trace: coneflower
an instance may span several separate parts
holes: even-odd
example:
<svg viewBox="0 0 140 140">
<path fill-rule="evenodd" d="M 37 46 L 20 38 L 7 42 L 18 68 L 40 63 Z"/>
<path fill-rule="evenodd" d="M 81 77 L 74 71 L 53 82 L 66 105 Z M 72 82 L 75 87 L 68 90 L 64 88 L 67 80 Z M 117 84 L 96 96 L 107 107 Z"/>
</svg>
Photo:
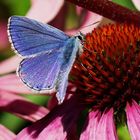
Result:
<svg viewBox="0 0 140 140">
<path fill-rule="evenodd" d="M 124 110 L 126 111 L 127 122 L 130 133 L 133 140 L 140 140 L 140 108 L 138 104 L 140 100 L 140 28 L 136 27 L 132 25 L 122 24 L 114 24 L 110 25 L 107 25 L 97 29 L 93 30 L 92 33 L 87 34 L 85 38 L 85 50 L 83 54 L 79 60 L 81 62 L 76 64 L 73 70 L 73 74 L 75 78 L 74 82 L 78 88 L 76 93 L 79 97 L 81 102 L 85 103 L 92 109 L 89 114 L 89 118 L 87 127 L 88 129 L 85 128 L 85 133 L 84 131 L 80 139 L 84 139 L 83 136 L 87 139 L 98 140 L 112 140 L 116 138 L 116 132 L 111 128 L 115 127 L 113 125 L 116 119 L 114 119 L 121 116 L 117 115 Z M 115 113 L 114 118 L 112 117 Z"/>
<path fill-rule="evenodd" d="M 84 45 L 84 50 L 83 55 L 79 56 L 78 60 L 75 64 L 71 72 L 71 80 L 75 86 L 77 90 L 69 90 L 69 87 L 67 92 L 73 94 L 68 99 L 61 104 L 52 109 L 48 115 L 20 132 L 17 137 L 18 140 L 23 139 L 35 139 L 39 140 L 43 139 L 52 140 L 65 140 L 63 139 L 72 140 L 117 140 L 118 138 L 115 127 L 115 124 L 117 124 L 117 118 L 121 117 L 121 112 L 126 112 L 126 119 L 129 130 L 132 140 L 140 140 L 140 107 L 138 104 L 140 97 L 139 93 L 140 89 L 140 84 L 139 80 L 140 74 L 140 70 L 139 66 L 140 62 L 140 28 L 133 26 L 135 25 L 119 24 L 110 24 L 93 30 L 93 31 L 85 36 Z M 87 116 L 81 129 L 77 129 L 81 120 L 81 114 L 83 111 L 88 110 Z"/>
</svg>

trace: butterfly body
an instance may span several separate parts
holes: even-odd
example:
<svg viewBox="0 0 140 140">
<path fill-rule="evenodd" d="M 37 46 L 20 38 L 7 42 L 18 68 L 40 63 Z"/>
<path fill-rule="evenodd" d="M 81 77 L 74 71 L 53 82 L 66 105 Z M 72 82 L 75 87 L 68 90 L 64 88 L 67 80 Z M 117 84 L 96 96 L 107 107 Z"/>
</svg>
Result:
<svg viewBox="0 0 140 140">
<path fill-rule="evenodd" d="M 81 42 L 77 36 L 70 37 L 63 32 L 49 25 L 41 23 L 31 19 L 25 18 L 27 17 L 12 16 L 9 20 L 8 30 L 9 34 L 9 37 L 11 41 L 14 51 L 18 54 L 23 58 L 18 69 L 18 74 L 22 81 L 29 87 L 37 91 L 42 91 L 49 90 L 55 88 L 57 92 L 56 96 L 59 102 L 59 103 L 63 102 L 66 92 L 66 90 L 68 82 L 68 76 L 76 58 L 77 54 L 81 49 L 82 51 L 82 46 Z"/>
</svg>

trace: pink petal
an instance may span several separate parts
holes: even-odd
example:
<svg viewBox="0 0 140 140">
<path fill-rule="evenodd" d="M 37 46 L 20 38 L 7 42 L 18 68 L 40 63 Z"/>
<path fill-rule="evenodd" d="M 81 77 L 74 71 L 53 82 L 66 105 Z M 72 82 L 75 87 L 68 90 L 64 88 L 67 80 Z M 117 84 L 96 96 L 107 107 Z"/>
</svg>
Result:
<svg viewBox="0 0 140 140">
<path fill-rule="evenodd" d="M 26 86 L 25 85 L 20 79 L 19 77 L 14 74 L 10 74 L 2 77 L 0 77 L 0 90 L 3 90 L 16 93 L 31 93 L 31 90 L 28 90 L 30 89 Z"/>
<path fill-rule="evenodd" d="M 140 140 L 140 106 L 133 100 L 132 104 L 128 103 L 127 104 L 126 108 L 127 122 L 129 130 L 132 140 Z"/>
<path fill-rule="evenodd" d="M 68 31 L 66 32 L 70 35 L 74 35 L 78 33 L 79 32 L 81 32 L 85 34 L 90 32 L 95 28 L 97 27 L 100 22 L 95 24 L 94 23 L 98 21 L 101 21 L 102 20 L 102 16 L 101 16 L 89 11 L 87 11 L 84 21 L 81 26 L 80 28 L 73 30 Z M 87 26 L 89 27 L 84 27 Z M 94 25 L 91 25 L 92 24 Z"/>
<path fill-rule="evenodd" d="M 93 111 L 89 113 L 89 117 L 87 122 L 85 123 L 89 123 L 87 125 L 87 129 L 86 127 L 85 130 L 82 134 L 80 138 L 80 140 L 88 140 L 86 139 L 91 140 L 118 140 L 114 124 L 113 117 L 113 109 L 111 109 L 107 112 L 104 112 L 101 117 L 101 114 L 97 112 L 93 112 Z"/>
<path fill-rule="evenodd" d="M 16 135 L 9 130 L 7 128 L 0 124 L 0 140 L 14 140 L 16 136 Z"/>
<path fill-rule="evenodd" d="M 14 56 L 1 62 L 0 63 L 0 74 L 4 74 L 12 72 L 16 70 L 19 65 L 19 64 L 22 59 L 21 58 L 17 56 Z"/>
<path fill-rule="evenodd" d="M 99 122 L 100 115 L 101 114 L 97 112 L 99 111 L 93 112 L 95 111 L 91 111 L 89 114 L 88 119 L 86 121 L 85 125 L 83 129 L 84 130 L 80 137 L 80 140 L 95 140 L 96 129 Z"/>
<path fill-rule="evenodd" d="M 47 107 L 50 111 L 51 110 L 57 105 L 58 105 L 58 101 L 55 94 L 53 95 L 52 96 L 49 101 L 47 105 Z"/>
<path fill-rule="evenodd" d="M 64 0 L 32 0 L 33 3 L 32 4 L 31 8 L 28 12 L 26 16 L 30 18 L 32 18 L 42 22 L 47 23 L 51 21 L 51 20 L 55 18 L 55 17 L 58 13 L 59 11 L 62 7 L 64 3 Z"/>
<path fill-rule="evenodd" d="M 69 99 L 71 100 L 68 100 L 62 104 L 53 109 L 47 116 L 40 120 L 36 122 L 31 126 L 24 129 L 17 135 L 17 140 L 28 140 L 26 139 L 35 140 L 33 139 L 40 140 L 44 140 L 42 139 L 51 140 L 63 140 L 73 138 L 73 140 L 75 140 L 77 136 L 75 132 L 75 125 L 80 112 L 81 112 L 81 108 L 78 104 L 78 102 L 77 100 L 73 100 L 73 98 Z"/>
<path fill-rule="evenodd" d="M 27 120 L 31 121 L 35 121 L 42 118 L 43 117 L 48 113 L 48 110 L 46 108 L 42 107 L 41 107 L 30 102 L 24 98 L 15 94 L 10 93 L 5 91 L 0 91 L 0 110 L 3 111 L 9 112 L 15 114 L 20 117 Z"/>
<path fill-rule="evenodd" d="M 95 139 L 98 140 L 118 140 L 115 128 L 113 117 L 113 109 L 111 109 L 107 112 L 105 112 L 103 113 L 98 125 L 96 132 L 96 134 Z"/>
<path fill-rule="evenodd" d="M 76 11 L 78 16 L 79 15 L 80 17 L 80 15 L 83 10 L 83 8 L 78 6 L 76 6 Z"/>
<path fill-rule="evenodd" d="M 50 111 L 51 110 L 57 105 L 58 105 L 58 101 L 55 94 L 54 93 L 48 102 L 47 107 Z M 69 82 L 68 84 L 67 91 L 68 92 L 65 98 L 65 100 L 66 100 L 70 99 L 72 95 L 76 90 L 76 89 L 75 85 Z"/>
<path fill-rule="evenodd" d="M 132 0 L 133 3 L 138 10 L 140 10 L 140 0 Z"/>
</svg>

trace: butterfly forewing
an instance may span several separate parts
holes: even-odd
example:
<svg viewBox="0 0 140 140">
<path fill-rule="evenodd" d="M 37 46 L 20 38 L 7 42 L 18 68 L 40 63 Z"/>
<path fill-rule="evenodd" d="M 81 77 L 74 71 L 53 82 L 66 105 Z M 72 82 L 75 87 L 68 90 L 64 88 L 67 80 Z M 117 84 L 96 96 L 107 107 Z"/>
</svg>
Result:
<svg viewBox="0 0 140 140">
<path fill-rule="evenodd" d="M 58 29 L 55 28 L 47 24 L 44 24 L 31 19 L 29 19 L 25 17 L 16 16 L 12 16 L 9 20 L 8 30 L 11 40 L 11 42 L 13 45 L 14 50 L 21 55 L 25 57 L 28 57 L 40 54 L 41 53 L 54 51 L 52 50 L 57 49 L 64 46 L 62 44 L 70 37 L 68 36 Z"/>
</svg>

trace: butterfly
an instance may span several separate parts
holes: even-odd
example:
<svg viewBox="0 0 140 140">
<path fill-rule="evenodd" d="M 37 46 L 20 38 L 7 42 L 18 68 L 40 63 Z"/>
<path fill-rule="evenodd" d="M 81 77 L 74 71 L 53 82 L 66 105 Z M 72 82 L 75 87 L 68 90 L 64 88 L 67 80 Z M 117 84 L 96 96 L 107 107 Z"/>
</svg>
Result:
<svg viewBox="0 0 140 140">
<path fill-rule="evenodd" d="M 8 33 L 9 39 L 16 54 L 19 54 L 23 59 L 20 63 L 19 67 L 17 70 L 18 75 L 23 82 L 29 87 L 34 90 L 39 91 L 43 91 L 50 90 L 54 88 L 56 89 L 56 96 L 59 103 L 62 103 L 65 97 L 68 84 L 68 77 L 71 69 L 76 59 L 77 53 L 81 54 L 83 51 L 83 46 L 82 42 L 83 36 L 82 34 L 80 35 L 70 37 L 60 30 L 47 24 L 44 24 L 35 20 L 20 16 L 13 16 L 9 18 L 8 27 Z"/>
</svg>

